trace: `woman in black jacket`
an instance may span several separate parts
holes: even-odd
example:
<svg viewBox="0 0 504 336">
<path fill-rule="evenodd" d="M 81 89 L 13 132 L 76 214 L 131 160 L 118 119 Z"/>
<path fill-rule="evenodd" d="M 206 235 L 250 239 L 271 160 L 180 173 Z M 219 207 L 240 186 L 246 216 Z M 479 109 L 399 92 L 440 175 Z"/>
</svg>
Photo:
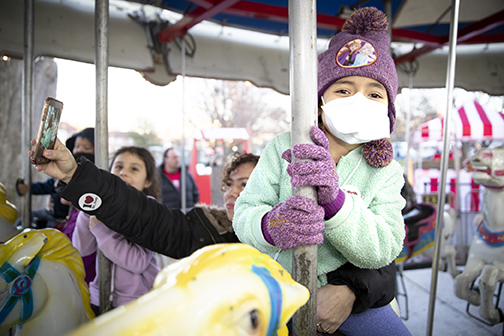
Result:
<svg viewBox="0 0 504 336">
<path fill-rule="evenodd" d="M 243 189 L 259 158 L 252 154 L 236 154 L 223 172 L 222 187 L 226 208 L 222 209 L 205 205 L 198 205 L 186 214 L 178 209 L 170 209 L 146 196 L 107 171 L 98 169 L 94 164 L 84 158 L 79 158 L 77 163 L 70 152 L 57 140 L 55 150 L 45 152 L 44 156 L 52 160 L 49 164 L 35 166 L 38 171 L 43 171 L 48 175 L 60 180 L 57 190 L 64 199 L 71 201 L 74 206 L 96 217 L 109 228 L 122 234 L 132 242 L 159 253 L 177 259 L 188 256 L 203 246 L 219 243 L 237 242 L 231 223 L 234 213 L 234 203 Z M 328 284 L 318 290 L 317 301 L 317 322 L 330 321 L 332 325 L 343 323 L 350 313 L 358 313 L 370 308 L 379 307 L 389 303 L 393 299 L 395 292 L 395 265 L 393 264 L 378 270 L 366 269 L 359 269 L 350 264 L 328 274 Z"/>
</svg>

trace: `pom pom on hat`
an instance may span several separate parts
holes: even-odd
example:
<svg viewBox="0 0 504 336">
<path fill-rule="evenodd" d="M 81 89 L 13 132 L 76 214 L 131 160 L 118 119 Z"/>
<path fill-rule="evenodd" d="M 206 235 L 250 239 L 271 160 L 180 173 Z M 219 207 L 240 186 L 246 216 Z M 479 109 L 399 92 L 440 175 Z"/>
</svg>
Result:
<svg viewBox="0 0 504 336">
<path fill-rule="evenodd" d="M 385 139 L 375 140 L 371 141 L 365 144 L 363 148 L 363 154 L 365 159 L 368 164 L 376 168 L 386 167 L 390 164 L 393 158 L 393 147 L 389 139 L 383 138 Z"/>
<path fill-rule="evenodd" d="M 356 11 L 350 18 L 349 17 L 342 28 L 342 31 L 352 34 L 358 34 L 362 35 L 367 33 L 371 31 L 382 32 L 387 32 L 388 27 L 388 23 L 387 18 L 385 14 L 374 7 L 366 7 L 361 10 Z"/>
<path fill-rule="evenodd" d="M 331 84 L 342 78 L 350 76 L 362 76 L 372 78 L 384 85 L 388 95 L 388 114 L 391 134 L 395 125 L 395 107 L 394 103 L 398 88 L 398 79 L 394 61 L 389 52 L 390 38 L 387 32 L 388 23 L 384 13 L 373 7 L 364 7 L 354 12 L 344 25 L 341 31 L 332 38 L 329 44 L 329 48 L 318 56 L 319 63 L 318 72 L 318 95 L 319 99 Z M 357 56 L 364 56 L 360 49 L 371 50 L 371 54 L 363 58 L 363 63 L 357 61 Z M 357 49 L 350 53 L 350 46 Z M 349 62 L 344 62 L 345 58 Z"/>
</svg>

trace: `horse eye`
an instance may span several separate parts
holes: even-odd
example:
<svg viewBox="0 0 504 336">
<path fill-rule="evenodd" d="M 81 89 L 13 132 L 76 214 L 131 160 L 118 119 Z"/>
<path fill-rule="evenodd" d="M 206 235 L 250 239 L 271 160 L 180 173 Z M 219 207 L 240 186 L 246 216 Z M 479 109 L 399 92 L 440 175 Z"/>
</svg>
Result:
<svg viewBox="0 0 504 336">
<path fill-rule="evenodd" d="M 254 330 L 258 328 L 259 324 L 259 315 L 257 310 L 255 309 L 249 313 L 250 317 L 251 326 Z"/>
<path fill-rule="evenodd" d="M 236 321 L 235 327 L 238 335 L 245 336 L 258 336 L 264 332 L 264 322 L 262 319 L 260 311 L 257 309 L 251 308 L 244 311 L 241 315 Z"/>
</svg>

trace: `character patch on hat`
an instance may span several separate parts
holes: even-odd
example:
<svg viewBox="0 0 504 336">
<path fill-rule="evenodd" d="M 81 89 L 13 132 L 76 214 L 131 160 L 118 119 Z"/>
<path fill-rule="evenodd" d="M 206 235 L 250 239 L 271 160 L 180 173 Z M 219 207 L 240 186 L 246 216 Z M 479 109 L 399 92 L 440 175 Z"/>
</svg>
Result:
<svg viewBox="0 0 504 336">
<path fill-rule="evenodd" d="M 85 211 L 93 211 L 97 209 L 101 206 L 102 202 L 101 198 L 97 195 L 92 193 L 87 193 L 82 195 L 79 199 L 78 203 L 81 209 Z"/>
<path fill-rule="evenodd" d="M 336 56 L 336 61 L 339 66 L 346 68 L 351 68 L 367 66 L 373 64 L 377 59 L 377 53 L 375 49 L 372 44 L 366 41 L 360 39 L 356 39 L 350 41 L 343 46 L 338 52 Z"/>
</svg>

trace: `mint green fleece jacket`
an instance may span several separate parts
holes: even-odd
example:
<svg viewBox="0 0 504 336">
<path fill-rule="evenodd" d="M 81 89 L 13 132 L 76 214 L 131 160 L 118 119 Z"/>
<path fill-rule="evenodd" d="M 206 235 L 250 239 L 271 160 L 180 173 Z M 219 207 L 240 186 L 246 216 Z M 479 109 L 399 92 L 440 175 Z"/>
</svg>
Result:
<svg viewBox="0 0 504 336">
<path fill-rule="evenodd" d="M 373 168 L 363 159 L 361 146 L 340 159 L 336 169 L 339 177 L 340 188 L 345 191 L 345 201 L 340 211 L 332 218 L 325 221 L 324 242 L 318 246 L 318 287 L 327 284 L 327 273 L 336 269 L 348 261 L 360 268 L 381 268 L 391 263 L 401 252 L 405 235 L 404 222 L 400 211 L 406 204 L 400 193 L 404 181 L 402 167 L 395 161 L 383 168 Z M 291 132 L 285 132 L 274 137 L 265 148 L 256 167 L 253 171 L 245 188 L 236 202 L 233 223 L 234 230 L 241 242 L 249 244 L 273 257 L 280 250 L 266 241 L 261 230 L 261 218 L 271 210 L 273 206 L 288 199 L 292 194 L 290 178 L 286 171 L 288 163 L 280 157 L 286 149 L 291 148 Z M 281 250 L 277 260 L 288 272 L 292 274 L 292 250 Z"/>
</svg>

